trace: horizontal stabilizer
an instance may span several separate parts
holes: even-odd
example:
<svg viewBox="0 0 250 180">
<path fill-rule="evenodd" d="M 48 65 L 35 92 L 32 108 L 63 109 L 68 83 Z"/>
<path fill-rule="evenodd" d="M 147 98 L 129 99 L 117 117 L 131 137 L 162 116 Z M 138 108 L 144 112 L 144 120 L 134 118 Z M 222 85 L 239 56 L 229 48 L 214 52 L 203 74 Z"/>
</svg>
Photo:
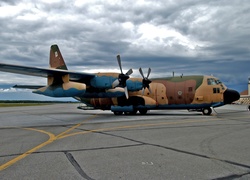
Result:
<svg viewBox="0 0 250 180">
<path fill-rule="evenodd" d="M 17 85 L 13 86 L 13 88 L 26 89 L 38 89 L 43 87 L 45 86 L 35 85 Z"/>
</svg>

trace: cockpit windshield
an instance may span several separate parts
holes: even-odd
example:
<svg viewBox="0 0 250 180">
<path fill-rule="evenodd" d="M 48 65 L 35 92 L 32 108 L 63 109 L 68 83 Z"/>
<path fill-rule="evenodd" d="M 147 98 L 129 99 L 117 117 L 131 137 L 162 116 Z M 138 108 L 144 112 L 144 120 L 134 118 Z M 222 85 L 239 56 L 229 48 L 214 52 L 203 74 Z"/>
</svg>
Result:
<svg viewBox="0 0 250 180">
<path fill-rule="evenodd" d="M 219 79 L 209 78 L 207 80 L 207 84 L 210 85 L 220 85 L 224 91 L 224 89 L 225 89 L 222 83 Z"/>
<path fill-rule="evenodd" d="M 218 80 L 216 80 L 213 78 L 208 78 L 207 81 L 208 85 L 217 85 L 218 84 Z"/>
<path fill-rule="evenodd" d="M 214 81 L 216 81 L 216 84 L 222 84 L 222 82 L 218 79 Z"/>
</svg>

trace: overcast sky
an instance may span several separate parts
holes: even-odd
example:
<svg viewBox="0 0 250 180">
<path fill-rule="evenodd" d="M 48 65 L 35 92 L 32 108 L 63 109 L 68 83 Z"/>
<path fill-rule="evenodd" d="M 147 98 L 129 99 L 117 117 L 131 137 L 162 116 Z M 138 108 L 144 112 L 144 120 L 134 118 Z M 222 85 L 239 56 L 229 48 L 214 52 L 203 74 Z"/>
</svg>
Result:
<svg viewBox="0 0 250 180">
<path fill-rule="evenodd" d="M 219 78 L 229 87 L 235 87 L 239 92 L 247 88 L 248 77 L 250 76 L 250 4 L 248 0 L 175 0 L 137 0 L 98 0 L 78 0 L 74 1 L 48 0 L 1 0 L 0 5 L 0 62 L 40 67 L 48 67 L 50 45 L 58 44 L 69 70 L 88 72 L 119 71 L 116 59 L 116 54 L 121 54 L 124 72 L 133 67 L 135 77 L 139 76 L 138 70 L 141 66 L 146 73 L 148 66 L 152 69 L 151 77 L 171 76 L 173 71 L 178 75 L 185 75 L 198 74 L 213 75 Z M 7 91 L 9 85 L 18 84 L 46 84 L 45 78 L 32 77 L 0 72 L 0 90 L 1 94 Z"/>
</svg>

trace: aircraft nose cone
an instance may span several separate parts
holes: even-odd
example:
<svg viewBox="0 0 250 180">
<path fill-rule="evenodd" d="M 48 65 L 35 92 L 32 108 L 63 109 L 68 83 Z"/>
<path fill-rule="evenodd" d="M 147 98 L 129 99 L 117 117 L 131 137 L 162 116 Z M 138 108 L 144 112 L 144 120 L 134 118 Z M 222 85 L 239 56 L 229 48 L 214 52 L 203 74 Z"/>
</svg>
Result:
<svg viewBox="0 0 250 180">
<path fill-rule="evenodd" d="M 227 89 L 224 93 L 224 103 L 226 104 L 230 104 L 235 101 L 239 99 L 240 98 L 240 94 L 236 91 L 231 89 Z"/>
</svg>

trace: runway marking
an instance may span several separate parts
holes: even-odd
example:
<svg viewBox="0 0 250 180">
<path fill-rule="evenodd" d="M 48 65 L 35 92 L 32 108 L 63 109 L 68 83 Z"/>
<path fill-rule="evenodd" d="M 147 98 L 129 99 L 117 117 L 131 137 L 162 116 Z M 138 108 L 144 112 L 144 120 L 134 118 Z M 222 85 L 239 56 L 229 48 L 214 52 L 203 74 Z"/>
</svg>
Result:
<svg viewBox="0 0 250 180">
<path fill-rule="evenodd" d="M 72 136 L 83 134 L 86 134 L 96 132 L 100 132 L 113 130 L 124 129 L 128 129 L 142 127 L 149 127 L 153 126 L 168 125 L 180 124 L 189 123 L 201 122 L 214 121 L 219 121 L 223 119 L 217 119 L 213 118 L 215 119 L 201 120 L 194 120 L 186 121 L 170 122 L 157 123 L 147 124 L 140 124 L 124 126 L 120 126 L 104 128 L 99 129 L 87 130 L 83 132 L 78 132 L 69 134 L 59 137 L 59 139 Z"/>
<path fill-rule="evenodd" d="M 220 121 L 225 119 L 213 118 L 214 119 L 199 120 L 181 121 L 175 122 L 169 122 L 157 123 L 145 124 L 141 124 L 122 126 L 118 126 L 114 127 L 104 128 L 89 130 L 83 132 L 79 132 L 68 134 L 66 134 L 80 126 L 85 122 L 90 120 L 96 117 L 99 114 L 96 114 L 83 121 L 64 131 L 57 135 L 53 135 L 55 134 L 42 130 L 33 128 L 23 128 L 23 129 L 36 131 L 39 132 L 46 134 L 49 136 L 49 139 L 46 141 L 38 145 L 19 156 L 18 156 L 15 158 L 0 166 L 0 171 L 1 171 L 5 169 L 19 161 L 24 158 L 33 153 L 39 149 L 55 141 L 56 140 L 61 139 L 72 136 L 76 135 L 92 133 L 97 132 L 107 131 L 114 130 L 123 129 L 127 129 L 143 127 L 147 127 L 165 125 L 183 124 L 188 123 L 204 122 L 213 121 Z M 241 119 L 240 117 L 236 119 Z"/>
<path fill-rule="evenodd" d="M 56 136 L 54 134 L 47 131 L 42 130 L 33 128 L 23 128 L 23 129 L 35 131 L 46 134 L 49 136 L 49 139 L 46 141 L 42 143 L 27 151 L 19 156 L 18 156 L 11 160 L 5 163 L 0 166 L 0 171 L 4 170 L 5 169 L 19 161 L 24 158 L 33 153 L 39 149 L 53 142 L 58 139 L 63 135 L 73 130 L 81 125 L 85 122 L 90 120 L 97 116 L 97 114 L 96 114 L 92 116 L 78 124 L 70 128 Z"/>
<path fill-rule="evenodd" d="M 54 141 L 55 137 L 55 135 L 49 132 L 37 129 L 31 128 L 23 128 L 26 129 L 36 131 L 47 134 L 48 136 L 49 134 L 49 139 L 46 141 L 31 149 L 19 156 L 18 156 L 15 158 L 0 166 L 0 171 L 1 171 L 16 163 L 18 161 L 22 159 L 36 151 L 41 148 Z"/>
</svg>

